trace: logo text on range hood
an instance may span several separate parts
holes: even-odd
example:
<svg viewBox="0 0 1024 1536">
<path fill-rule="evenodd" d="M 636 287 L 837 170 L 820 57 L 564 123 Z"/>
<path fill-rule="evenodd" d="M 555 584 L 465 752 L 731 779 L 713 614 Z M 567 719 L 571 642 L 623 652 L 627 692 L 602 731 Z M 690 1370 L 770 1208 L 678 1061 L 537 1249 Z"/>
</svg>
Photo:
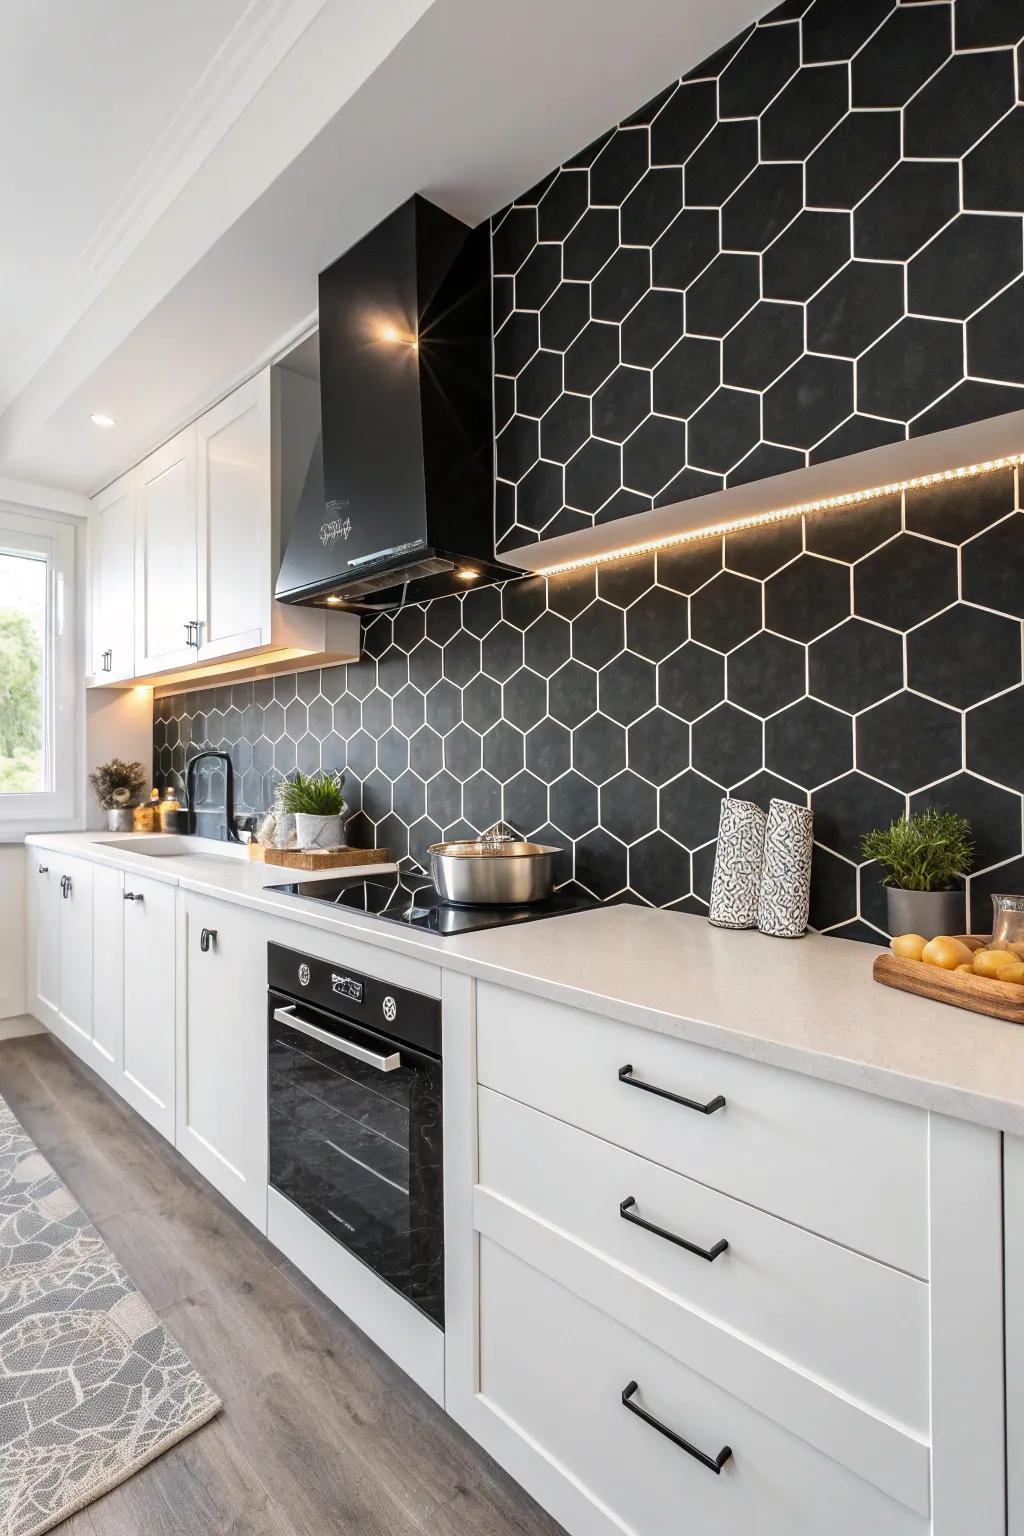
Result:
<svg viewBox="0 0 1024 1536">
<path fill-rule="evenodd" d="M 347 541 L 352 531 L 351 519 L 347 517 L 344 519 L 336 518 L 323 522 L 320 527 L 319 537 L 321 545 L 326 548 L 332 546 L 340 539 Z"/>
</svg>

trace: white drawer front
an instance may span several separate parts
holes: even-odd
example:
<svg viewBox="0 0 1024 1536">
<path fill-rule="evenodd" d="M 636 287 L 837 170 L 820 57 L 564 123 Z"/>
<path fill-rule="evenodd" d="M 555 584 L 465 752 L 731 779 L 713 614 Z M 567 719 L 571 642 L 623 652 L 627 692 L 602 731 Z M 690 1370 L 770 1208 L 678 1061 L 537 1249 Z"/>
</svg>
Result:
<svg viewBox="0 0 1024 1536">
<path fill-rule="evenodd" d="M 547 1459 L 559 1465 L 615 1525 L 634 1536 L 663 1536 L 686 1529 L 707 1536 L 869 1536 L 927 1536 L 929 1523 L 714 1385 L 485 1238 L 481 1240 L 480 1396 L 533 1442 Z M 732 1453 L 718 1475 L 622 1405 L 623 1390 L 637 1382 L 632 1402 L 712 1459 L 728 1446 Z M 595 1509 L 595 1530 L 608 1528 Z"/>
<path fill-rule="evenodd" d="M 918 1276 L 927 1277 L 927 1115 L 920 1110 L 481 982 L 478 986 L 478 1075 L 480 1083 L 803 1227 Z M 708 1114 L 663 1096 L 665 1092 L 702 1106 L 724 1099 L 722 1107 Z M 637 1082 L 662 1090 L 661 1095 L 636 1086 Z"/>
<path fill-rule="evenodd" d="M 485 1190 L 522 1207 L 571 1238 L 793 1366 L 927 1438 L 928 1430 L 928 1285 L 854 1253 L 485 1088 L 479 1100 L 479 1183 Z M 709 1252 L 723 1239 L 729 1246 L 709 1261 L 636 1224 L 636 1217 Z M 637 1313 L 646 1320 L 641 1331 L 657 1340 L 657 1309 L 640 1305 Z M 622 1201 L 636 1202 L 621 1214 Z"/>
</svg>

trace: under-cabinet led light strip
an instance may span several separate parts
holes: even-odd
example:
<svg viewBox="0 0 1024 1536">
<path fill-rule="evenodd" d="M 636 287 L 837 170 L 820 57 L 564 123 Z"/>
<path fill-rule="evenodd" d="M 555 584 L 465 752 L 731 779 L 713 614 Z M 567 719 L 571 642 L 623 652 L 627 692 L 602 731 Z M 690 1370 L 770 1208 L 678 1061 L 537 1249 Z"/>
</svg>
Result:
<svg viewBox="0 0 1024 1536">
<path fill-rule="evenodd" d="M 628 545 L 605 553 L 586 556 L 537 568 L 535 574 L 548 577 L 584 568 L 654 552 L 684 544 L 778 522 L 806 514 L 849 507 L 877 498 L 947 482 L 969 478 L 1021 465 L 1024 461 L 1022 453 L 888 483 L 868 489 L 849 492 L 677 534 L 671 534 Z"/>
</svg>

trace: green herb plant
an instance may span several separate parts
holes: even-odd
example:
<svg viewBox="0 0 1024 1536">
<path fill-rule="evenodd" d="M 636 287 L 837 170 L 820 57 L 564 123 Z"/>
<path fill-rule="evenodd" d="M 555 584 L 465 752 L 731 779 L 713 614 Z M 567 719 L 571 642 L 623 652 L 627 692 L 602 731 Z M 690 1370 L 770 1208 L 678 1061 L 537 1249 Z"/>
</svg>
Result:
<svg viewBox="0 0 1024 1536">
<path fill-rule="evenodd" d="M 280 798 L 281 807 L 286 813 L 322 816 L 341 815 L 346 805 L 342 795 L 344 776 L 336 773 L 305 776 L 301 771 L 283 785 Z"/>
<path fill-rule="evenodd" d="M 931 892 L 953 889 L 956 878 L 967 874 L 973 866 L 974 842 L 969 821 L 953 811 L 931 808 L 916 815 L 895 821 L 888 828 L 873 830 L 862 838 L 862 856 L 868 860 L 876 860 L 888 870 L 884 884 L 904 890 Z"/>
</svg>

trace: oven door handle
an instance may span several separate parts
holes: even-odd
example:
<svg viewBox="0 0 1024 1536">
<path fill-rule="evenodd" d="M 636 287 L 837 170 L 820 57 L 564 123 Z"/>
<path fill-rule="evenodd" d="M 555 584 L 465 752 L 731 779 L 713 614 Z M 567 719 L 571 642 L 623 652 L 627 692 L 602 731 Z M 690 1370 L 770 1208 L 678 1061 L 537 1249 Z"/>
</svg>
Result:
<svg viewBox="0 0 1024 1536">
<path fill-rule="evenodd" d="M 385 1056 L 370 1051 L 356 1043 L 335 1035 L 301 1018 L 296 1014 L 294 1004 L 274 1009 L 273 1017 L 276 1022 L 304 1034 L 320 1043 L 384 1072 L 394 1071 L 402 1066 L 400 1054 L 396 1052 Z"/>
</svg>

